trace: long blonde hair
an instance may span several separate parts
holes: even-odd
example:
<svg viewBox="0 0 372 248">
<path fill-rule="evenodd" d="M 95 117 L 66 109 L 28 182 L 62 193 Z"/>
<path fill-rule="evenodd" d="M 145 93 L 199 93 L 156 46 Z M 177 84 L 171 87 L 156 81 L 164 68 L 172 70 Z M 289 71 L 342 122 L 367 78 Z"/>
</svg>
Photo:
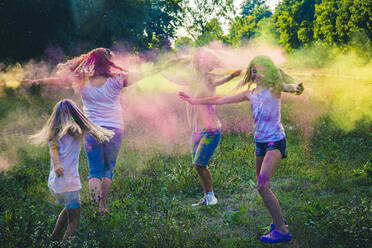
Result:
<svg viewBox="0 0 372 248">
<path fill-rule="evenodd" d="M 87 118 L 80 110 L 73 101 L 68 99 L 65 99 L 60 101 L 56 104 L 50 117 L 47 122 L 41 130 L 35 134 L 30 136 L 30 138 L 34 144 L 40 145 L 45 144 L 51 141 L 55 141 L 61 138 L 67 134 L 71 135 L 77 138 L 82 138 L 87 132 L 93 136 L 100 142 L 108 141 L 114 134 L 114 132 L 110 130 L 105 129 L 96 125 Z"/>
</svg>

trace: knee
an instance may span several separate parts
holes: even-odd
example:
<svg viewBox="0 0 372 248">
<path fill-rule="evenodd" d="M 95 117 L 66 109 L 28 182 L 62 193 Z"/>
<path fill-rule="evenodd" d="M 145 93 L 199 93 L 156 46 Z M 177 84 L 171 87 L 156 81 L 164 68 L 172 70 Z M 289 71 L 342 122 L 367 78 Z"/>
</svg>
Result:
<svg viewBox="0 0 372 248">
<path fill-rule="evenodd" d="M 264 194 L 266 192 L 270 189 L 270 187 L 268 183 L 263 184 L 261 183 L 257 183 L 257 189 L 260 194 Z"/>
<path fill-rule="evenodd" d="M 195 164 L 194 166 L 197 172 L 201 172 L 206 170 L 208 169 L 204 166 L 199 165 Z"/>
<path fill-rule="evenodd" d="M 260 194 L 264 194 L 266 192 L 270 189 L 270 186 L 269 181 L 266 175 L 265 174 L 261 174 L 258 176 L 257 185 L 257 189 Z"/>
</svg>

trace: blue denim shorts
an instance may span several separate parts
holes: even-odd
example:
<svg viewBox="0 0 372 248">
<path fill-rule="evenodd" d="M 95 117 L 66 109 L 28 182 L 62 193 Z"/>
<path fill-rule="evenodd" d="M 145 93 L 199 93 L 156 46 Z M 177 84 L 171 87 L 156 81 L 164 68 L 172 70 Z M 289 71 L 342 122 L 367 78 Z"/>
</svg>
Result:
<svg viewBox="0 0 372 248">
<path fill-rule="evenodd" d="M 272 142 L 266 142 L 264 143 L 256 142 L 256 156 L 265 156 L 266 152 L 271 150 L 275 150 L 276 149 L 280 151 L 282 155 L 282 158 L 286 158 L 287 157 L 286 148 L 286 140 L 285 138 L 283 139 L 278 141 Z"/>
<path fill-rule="evenodd" d="M 64 205 L 66 209 L 75 209 L 79 208 L 81 204 L 80 199 L 79 191 L 66 192 L 60 193 L 54 193 L 52 190 L 51 192 L 56 200 L 56 204 L 60 205 Z"/>
<path fill-rule="evenodd" d="M 115 135 L 107 142 L 99 143 L 92 135 L 87 135 L 85 139 L 84 146 L 86 151 L 89 167 L 89 173 L 88 178 L 97 178 L 102 179 L 102 177 L 106 177 L 112 179 L 113 175 L 113 171 L 116 164 L 116 160 L 118 156 L 121 147 L 124 134 L 124 130 L 110 127 L 102 127 L 114 131 Z"/>
<path fill-rule="evenodd" d="M 212 130 L 214 131 L 193 132 L 192 135 L 192 149 L 193 163 L 194 165 L 207 167 L 210 159 L 218 145 L 220 141 L 221 135 L 221 130 Z"/>
</svg>

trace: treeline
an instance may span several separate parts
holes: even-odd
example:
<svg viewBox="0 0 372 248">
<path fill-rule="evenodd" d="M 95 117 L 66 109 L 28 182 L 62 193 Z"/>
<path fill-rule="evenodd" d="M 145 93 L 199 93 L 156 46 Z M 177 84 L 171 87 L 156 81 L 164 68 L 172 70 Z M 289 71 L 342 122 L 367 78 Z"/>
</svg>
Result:
<svg viewBox="0 0 372 248">
<path fill-rule="evenodd" d="M 265 33 L 269 32 L 274 39 L 288 51 L 306 47 L 315 42 L 319 42 L 331 45 L 350 47 L 361 46 L 360 48 L 371 50 L 372 46 L 372 19 L 371 15 L 372 9 L 372 5 L 371 1 L 361 0 L 284 0 L 279 3 L 273 14 L 263 0 L 246 0 L 241 7 L 240 14 L 233 19 L 230 26 L 228 35 L 220 36 L 221 24 L 212 19 L 208 25 L 210 34 L 204 33 L 199 38 L 211 37 L 209 40 L 203 39 L 204 43 L 207 43 L 214 39 L 218 38 L 227 44 L 235 46 L 240 46 L 250 39 L 259 37 Z M 185 43 L 185 37 L 178 41 Z"/>
<path fill-rule="evenodd" d="M 118 43 L 124 44 L 129 48 L 136 50 L 141 50 L 156 47 L 169 46 L 169 39 L 175 37 L 176 28 L 181 20 L 180 15 L 182 11 L 179 0 L 58 0 L 1 0 L 0 5 L 0 62 L 5 59 L 24 60 L 42 55 L 47 47 L 60 47 L 68 54 L 72 54 L 99 46 L 110 47 Z"/>
<path fill-rule="evenodd" d="M 176 40 L 175 47 L 181 47 L 186 45 L 201 46 L 217 39 L 228 45 L 241 46 L 251 39 L 269 33 L 276 43 L 281 45 L 289 52 L 318 43 L 341 47 L 346 50 L 355 49 L 366 51 L 365 56 L 371 56 L 372 36 L 371 32 L 372 18 L 370 14 L 372 9 L 371 2 L 366 0 L 284 0 L 280 2 L 273 14 L 263 0 L 246 0 L 236 12 L 233 0 L 47 0 L 1 0 L 0 5 L 0 62 L 6 59 L 21 60 L 42 56 L 47 47 L 61 47 L 66 54 L 75 54 L 98 46 L 111 47 L 117 44 L 121 44 L 132 50 L 139 51 L 156 48 L 170 48 L 170 40 Z M 228 34 L 223 33 L 222 24 L 229 25 Z M 181 29 L 183 31 L 181 37 L 176 37 L 176 32 Z"/>
</svg>

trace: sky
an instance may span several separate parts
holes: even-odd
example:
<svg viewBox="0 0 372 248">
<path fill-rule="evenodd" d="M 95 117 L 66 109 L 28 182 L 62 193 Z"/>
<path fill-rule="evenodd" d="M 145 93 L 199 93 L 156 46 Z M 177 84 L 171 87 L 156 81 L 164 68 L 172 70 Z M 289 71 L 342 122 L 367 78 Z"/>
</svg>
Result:
<svg viewBox="0 0 372 248">
<path fill-rule="evenodd" d="M 271 11 L 274 11 L 276 5 L 281 1 L 283 0 L 266 0 L 266 4 L 269 6 Z M 235 6 L 240 7 L 241 3 L 245 1 L 243 0 L 235 0 L 234 3 L 235 1 Z"/>
<path fill-rule="evenodd" d="M 271 11 L 274 11 L 275 8 L 278 3 L 282 1 L 283 0 L 266 0 L 266 3 L 269 7 Z M 186 36 L 188 36 L 186 30 L 182 27 L 177 30 L 177 37 Z M 241 4 L 246 0 L 234 0 L 234 4 L 237 10 L 238 10 L 237 13 L 240 13 L 240 8 Z M 225 34 L 226 32 L 227 34 L 229 26 L 226 25 L 222 23 L 222 28 Z M 190 0 L 190 4 L 191 6 L 195 6 L 193 2 L 193 0 Z"/>
</svg>

